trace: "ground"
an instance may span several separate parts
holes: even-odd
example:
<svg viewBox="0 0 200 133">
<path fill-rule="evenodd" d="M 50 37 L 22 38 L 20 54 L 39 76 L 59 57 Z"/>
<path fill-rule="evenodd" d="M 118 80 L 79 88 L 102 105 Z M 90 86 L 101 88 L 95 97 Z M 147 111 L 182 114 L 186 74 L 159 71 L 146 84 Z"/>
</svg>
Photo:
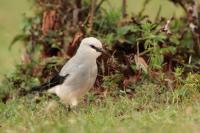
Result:
<svg viewBox="0 0 200 133">
<path fill-rule="evenodd" d="M 34 132 L 40 133 L 47 132 L 57 133 L 74 132 L 91 133 L 95 132 L 100 133 L 105 132 L 121 132 L 125 133 L 138 132 L 144 132 L 153 133 L 157 132 L 168 133 L 182 133 L 199 132 L 200 128 L 200 118 L 199 85 L 197 86 L 191 82 L 199 77 L 194 77 L 189 80 L 178 90 L 170 91 L 158 84 L 147 81 L 143 81 L 134 87 L 133 86 L 134 92 L 132 97 L 123 93 L 113 97 L 113 93 L 109 92 L 99 96 L 95 95 L 93 91 L 87 94 L 82 102 L 75 108 L 70 111 L 59 101 L 58 97 L 49 95 L 45 93 L 42 95 L 31 94 L 24 97 L 14 97 L 5 104 L 0 102 L 0 132 Z M 197 79 L 195 82 L 196 82 L 200 83 Z"/>
<path fill-rule="evenodd" d="M 37 104 L 32 100 L 23 99 L 10 101 L 7 105 L 0 104 L 0 114 L 1 119 L 0 132 L 35 132 L 39 133 L 46 132 L 58 132 L 62 133 L 69 132 L 81 132 L 85 133 L 94 132 L 100 133 L 105 132 L 124 132 L 122 133 L 131 132 L 156 132 L 169 133 L 173 132 L 180 133 L 199 132 L 200 128 L 200 107 L 198 102 L 190 104 L 176 105 L 163 105 L 156 109 L 152 110 L 148 109 L 143 111 L 136 109 L 137 103 L 134 99 L 129 99 L 126 97 L 119 97 L 118 99 L 114 99 L 107 97 L 107 99 L 95 104 L 94 103 L 82 104 L 75 110 L 68 112 L 61 104 L 53 102 L 50 100 L 44 100 Z M 48 106 L 52 106 L 50 110 Z"/>
</svg>

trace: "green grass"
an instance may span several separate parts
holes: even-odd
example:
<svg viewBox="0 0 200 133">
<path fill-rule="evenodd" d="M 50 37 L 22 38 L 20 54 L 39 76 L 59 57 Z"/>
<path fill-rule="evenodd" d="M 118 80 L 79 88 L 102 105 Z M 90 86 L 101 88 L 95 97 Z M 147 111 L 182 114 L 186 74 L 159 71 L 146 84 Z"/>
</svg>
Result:
<svg viewBox="0 0 200 133">
<path fill-rule="evenodd" d="M 116 132 L 121 132 L 125 133 L 130 132 L 148 132 L 177 133 L 181 133 L 198 132 L 200 128 L 200 108 L 199 101 L 191 104 L 186 104 L 177 106 L 173 105 L 161 105 L 158 109 L 152 110 L 147 109 L 142 111 L 136 109 L 137 105 L 137 101 L 134 99 L 129 99 L 125 97 L 121 97 L 114 99 L 108 97 L 105 99 L 98 103 L 84 104 L 81 105 L 75 110 L 68 112 L 61 104 L 50 101 L 52 100 L 43 100 L 39 103 L 36 104 L 34 100 L 28 99 L 18 99 L 10 101 L 9 103 L 5 105 L 1 103 L 0 106 L 0 127 L 1 125 L 0 132 L 35 132 L 39 133 L 46 132 L 56 133 L 75 132 L 89 133 Z M 54 103 L 50 111 L 46 108 Z"/>
<path fill-rule="evenodd" d="M 50 98 L 49 95 L 37 96 L 39 95 L 30 95 L 23 97 L 18 97 L 15 92 L 12 97 L 6 104 L 0 103 L 0 132 L 22 132 L 43 133 L 47 132 L 54 133 L 79 132 L 84 133 L 102 133 L 117 132 L 129 133 L 136 132 L 140 133 L 142 132 L 153 133 L 157 132 L 168 133 L 183 133 L 198 132 L 200 128 L 200 102 L 199 97 L 200 95 L 199 90 L 200 80 L 198 75 L 194 76 L 190 75 L 191 77 L 185 81 L 185 82 L 179 89 L 173 90 L 169 90 L 162 85 L 145 80 L 131 87 L 134 90 L 132 98 L 128 98 L 126 95 L 122 95 L 115 97 L 111 97 L 110 93 L 114 94 L 114 92 L 118 89 L 113 87 L 111 92 L 109 92 L 110 87 L 106 96 L 96 96 L 91 92 L 86 95 L 84 102 L 80 103 L 78 107 L 69 112 L 64 105 L 60 103 L 57 97 Z"/>
</svg>

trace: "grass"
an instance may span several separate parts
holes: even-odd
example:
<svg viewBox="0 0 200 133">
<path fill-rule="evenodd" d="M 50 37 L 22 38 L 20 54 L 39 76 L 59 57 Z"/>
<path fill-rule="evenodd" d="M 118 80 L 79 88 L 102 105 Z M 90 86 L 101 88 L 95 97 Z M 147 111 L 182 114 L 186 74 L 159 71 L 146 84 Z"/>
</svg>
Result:
<svg viewBox="0 0 200 133">
<path fill-rule="evenodd" d="M 124 132 L 122 133 L 140 132 L 138 133 L 145 132 L 152 133 L 156 132 L 169 133 L 178 133 L 199 132 L 200 128 L 200 106 L 199 95 L 200 97 L 199 89 L 200 81 L 199 76 L 195 77 L 191 74 L 187 80 L 186 78 L 185 84 L 180 87 L 182 88 L 172 91 L 168 90 L 162 85 L 145 80 L 131 88 L 134 89 L 133 98 L 128 98 L 127 96 L 121 95 L 117 97 L 111 97 L 110 93 L 103 97 L 96 96 L 91 92 L 86 96 L 84 102 L 80 103 L 79 106 L 71 111 L 68 111 L 64 105 L 60 103 L 57 97 L 50 98 L 49 95 L 37 96 L 39 95 L 30 95 L 23 97 L 19 97 L 15 96 L 5 104 L 0 102 L 0 132 L 9 132 L 44 133 L 42 132 L 58 133 L 73 132 L 90 133 Z M 111 91 L 117 91 L 116 89 Z"/>
<path fill-rule="evenodd" d="M 79 106 L 76 110 L 69 112 L 61 105 L 50 100 L 44 99 L 39 103 L 36 104 L 34 100 L 28 99 L 18 99 L 10 101 L 9 103 L 5 105 L 1 103 L 0 106 L 0 121 L 1 125 L 0 132 L 35 132 L 39 133 L 46 132 L 58 133 L 71 132 L 93 133 L 112 132 L 124 132 L 122 133 L 131 132 L 164 132 L 169 133 L 174 132 L 179 133 L 198 132 L 200 128 L 200 110 L 199 101 L 191 104 L 185 104 L 176 106 L 174 105 L 161 105 L 158 109 L 152 110 L 148 110 L 139 111 L 136 109 L 137 105 L 137 101 L 134 99 L 129 99 L 126 97 L 120 97 L 117 99 L 113 99 L 109 97 L 102 101 L 97 104 L 92 103 L 90 104 L 83 104 Z M 53 107 L 51 109 L 47 109 L 49 106 Z"/>
</svg>

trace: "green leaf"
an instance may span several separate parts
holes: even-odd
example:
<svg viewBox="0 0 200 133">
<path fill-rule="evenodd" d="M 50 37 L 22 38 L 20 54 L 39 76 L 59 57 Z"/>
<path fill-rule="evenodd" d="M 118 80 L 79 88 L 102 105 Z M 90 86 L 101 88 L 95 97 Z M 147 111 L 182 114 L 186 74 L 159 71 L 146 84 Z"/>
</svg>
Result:
<svg viewBox="0 0 200 133">
<path fill-rule="evenodd" d="M 174 53 L 172 54 L 176 53 L 176 47 L 170 46 L 165 48 L 160 49 L 160 53 L 163 54 L 170 53 Z"/>
<path fill-rule="evenodd" d="M 22 34 L 18 34 L 20 35 L 16 35 L 11 42 L 9 46 L 9 49 L 11 49 L 14 44 L 19 41 L 21 41 L 25 39 L 26 39 L 26 35 Z"/>
<path fill-rule="evenodd" d="M 117 35 L 120 36 L 125 35 L 129 32 L 136 32 L 138 30 L 137 26 L 133 25 L 128 25 L 121 27 L 117 28 Z"/>
<path fill-rule="evenodd" d="M 112 45 L 115 41 L 116 39 L 114 38 L 116 38 L 114 34 L 112 33 L 108 34 L 104 37 L 104 39 L 105 43 L 109 45 Z"/>
<path fill-rule="evenodd" d="M 169 39 L 171 40 L 169 41 L 175 44 L 175 45 L 179 45 L 180 43 L 179 39 L 178 39 L 177 35 L 172 35 Z"/>
<path fill-rule="evenodd" d="M 159 69 L 160 69 L 162 64 L 164 61 L 164 56 L 162 55 L 157 55 L 155 54 L 151 56 L 150 66 L 152 66 L 152 68 Z"/>
</svg>

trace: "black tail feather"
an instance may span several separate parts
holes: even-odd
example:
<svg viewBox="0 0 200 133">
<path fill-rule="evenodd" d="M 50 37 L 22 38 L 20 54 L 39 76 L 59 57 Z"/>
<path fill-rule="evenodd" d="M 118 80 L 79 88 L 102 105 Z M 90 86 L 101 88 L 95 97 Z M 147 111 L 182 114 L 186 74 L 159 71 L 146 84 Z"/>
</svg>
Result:
<svg viewBox="0 0 200 133">
<path fill-rule="evenodd" d="M 45 83 L 41 85 L 30 88 L 32 89 L 24 93 L 24 95 L 35 92 L 41 92 L 49 89 L 50 88 L 63 83 L 66 78 L 69 74 L 65 75 L 67 76 L 63 76 L 57 75 L 52 78 L 52 79 Z"/>
<path fill-rule="evenodd" d="M 30 92 L 37 92 L 38 91 L 39 92 L 47 90 L 50 88 L 51 88 L 51 86 L 49 82 L 45 83 L 39 86 L 35 86 L 31 88 Z"/>
</svg>

